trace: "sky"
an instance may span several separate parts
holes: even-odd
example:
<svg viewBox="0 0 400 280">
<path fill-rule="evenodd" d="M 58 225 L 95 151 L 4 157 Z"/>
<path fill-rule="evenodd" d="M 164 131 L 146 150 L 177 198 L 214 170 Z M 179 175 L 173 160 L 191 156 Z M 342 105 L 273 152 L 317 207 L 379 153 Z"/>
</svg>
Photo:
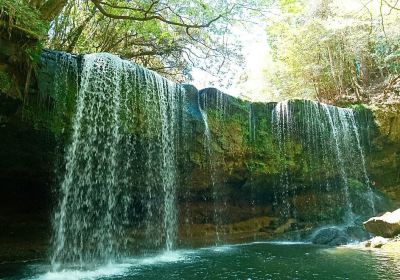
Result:
<svg viewBox="0 0 400 280">
<path fill-rule="evenodd" d="M 245 96 L 249 95 L 250 93 L 261 92 L 261 88 L 264 83 L 263 72 L 264 65 L 269 54 L 268 51 L 268 47 L 267 38 L 265 30 L 265 25 L 260 25 L 252 24 L 245 27 L 241 26 L 235 26 L 232 31 L 233 31 L 232 37 L 242 42 L 243 48 L 242 53 L 245 59 L 244 70 L 240 71 L 239 66 L 238 68 L 233 71 L 239 71 L 235 76 L 231 86 L 218 86 L 219 89 L 231 95 L 238 96 L 240 95 Z M 194 68 L 191 73 L 193 77 L 193 81 L 191 83 L 199 89 L 212 86 L 218 83 L 217 78 L 198 68 Z M 248 77 L 247 81 L 243 83 L 242 75 L 246 74 Z"/>
</svg>

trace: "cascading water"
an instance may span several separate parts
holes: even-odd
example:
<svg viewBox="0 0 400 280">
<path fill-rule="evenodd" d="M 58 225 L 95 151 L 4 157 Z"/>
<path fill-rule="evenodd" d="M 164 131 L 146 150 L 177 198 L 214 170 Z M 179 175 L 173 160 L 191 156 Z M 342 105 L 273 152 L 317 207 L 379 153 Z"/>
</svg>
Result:
<svg viewBox="0 0 400 280">
<path fill-rule="evenodd" d="M 369 167 L 374 173 L 375 157 L 375 138 L 371 138 L 369 154 L 363 151 L 370 131 L 373 137 L 382 137 L 368 119 L 372 112 L 338 108 L 312 101 L 296 100 L 277 103 L 253 103 L 227 96 L 214 88 L 198 92 L 194 87 L 177 85 L 148 70 L 109 54 L 77 55 L 44 51 L 38 82 L 41 101 L 46 101 L 45 124 L 58 139 L 59 147 L 65 147 L 63 161 L 57 171 L 59 175 L 58 202 L 53 226 L 52 271 L 48 272 L 49 264 L 36 261 L 15 278 L 28 277 L 32 274 L 43 273 L 38 279 L 145 278 L 160 278 L 160 270 L 166 273 L 162 278 L 214 275 L 215 262 L 232 258 L 232 251 L 244 256 L 244 265 L 250 256 L 259 257 L 261 243 L 254 244 L 250 254 L 242 254 L 249 244 L 240 247 L 218 246 L 214 248 L 171 251 L 183 244 L 188 247 L 206 246 L 217 243 L 241 243 L 249 240 L 294 239 L 333 246 L 368 238 L 360 223 L 376 211 L 386 210 L 385 197 L 379 197 L 380 179 L 371 184 L 367 171 L 367 158 L 372 159 Z M 285 256 L 289 262 L 314 249 L 318 260 L 321 250 L 303 244 Z M 279 259 L 289 249 L 269 244 L 263 250 Z M 245 278 L 250 270 L 242 267 L 228 275 L 223 267 L 219 276 L 237 276 L 241 269 Z M 2 263 L 3 268 L 14 270 L 14 264 Z M 194 264 L 188 275 L 186 260 Z M 273 274 L 274 268 L 260 274 Z M 210 256 L 208 270 L 203 268 Z M 174 275 L 167 274 L 172 266 Z M 298 270 L 289 275 L 298 276 Z M 235 258 L 232 266 L 239 264 Z"/>
<path fill-rule="evenodd" d="M 216 206 L 215 205 L 217 190 L 216 191 L 217 186 L 216 177 L 216 169 L 214 160 L 212 158 L 211 144 L 212 144 L 211 134 L 208 122 L 208 117 L 206 111 L 202 109 L 199 101 L 199 107 L 204 124 L 204 140 L 203 138 L 204 146 L 204 150 L 206 154 L 207 162 L 210 169 L 210 181 L 213 194 L 214 208 L 213 210 L 214 214 L 214 218 L 216 238 L 216 242 L 219 243 L 220 239 L 220 232 L 219 228 L 221 223 L 219 217 Z"/>
<path fill-rule="evenodd" d="M 272 121 L 282 160 L 279 184 L 275 192 L 276 200 L 280 202 L 282 216 L 287 219 L 290 217 L 296 219 L 296 201 L 293 200 L 297 192 L 301 192 L 303 187 L 301 182 L 293 182 L 295 176 L 291 172 L 297 152 L 303 149 L 305 153 L 301 155 L 303 167 L 303 176 L 308 176 L 309 185 L 317 185 L 315 191 L 327 194 L 338 191 L 342 193 L 343 200 L 338 201 L 338 197 L 329 201 L 329 206 L 332 210 L 330 217 L 320 217 L 321 222 L 332 223 L 341 223 L 348 226 L 352 226 L 359 215 L 372 215 L 375 211 L 374 200 L 367 173 L 364 153 L 361 144 L 357 125 L 352 110 L 339 108 L 311 101 L 307 101 L 300 103 L 284 101 L 277 104 L 272 112 Z M 354 181 L 361 182 L 367 194 L 368 207 L 361 209 L 355 209 L 350 185 Z M 342 214 L 337 216 L 335 208 L 340 209 Z M 320 207 L 316 201 L 314 201 L 314 207 Z M 299 143 L 303 148 L 298 147 L 293 142 Z M 314 174 L 319 174 L 317 178 Z"/>
<path fill-rule="evenodd" d="M 354 222 L 355 217 L 354 215 L 352 202 L 350 198 L 348 180 L 348 176 L 345 168 L 345 164 L 343 156 L 344 149 L 340 144 L 342 140 L 348 141 L 348 132 L 347 127 L 343 126 L 346 122 L 343 123 L 343 118 L 345 111 L 339 110 L 331 112 L 330 107 L 323 105 L 322 107 L 324 112 L 327 117 L 332 133 L 331 139 L 333 140 L 333 145 L 335 148 L 336 156 L 343 186 L 345 201 L 345 206 L 346 210 L 344 218 L 344 222 L 347 224 L 350 224 Z M 338 138 L 342 136 L 344 138 Z M 342 128 L 342 130 L 338 129 Z"/>
<path fill-rule="evenodd" d="M 281 217 L 288 219 L 291 213 L 295 217 L 294 213 L 289 200 L 290 182 L 288 167 L 288 164 L 286 160 L 289 147 L 286 146 L 289 137 L 292 130 L 291 126 L 294 125 L 292 118 L 292 113 L 288 101 L 284 101 L 278 103 L 272 112 L 272 124 L 273 130 L 278 140 L 279 152 L 283 159 L 282 165 L 282 169 L 281 173 L 278 187 L 275 193 L 275 203 L 281 202 L 282 206 Z"/>
<path fill-rule="evenodd" d="M 55 234 L 55 249 L 52 260 L 54 264 L 66 261 L 82 265 L 90 260 L 99 258 L 104 259 L 114 258 L 119 246 L 116 238 L 122 231 L 120 220 L 121 216 L 116 205 L 124 201 L 125 190 L 119 188 L 118 150 L 121 139 L 120 129 L 121 81 L 122 62 L 117 60 L 98 59 L 94 56 L 86 56 L 82 76 L 82 83 L 78 95 L 76 113 L 73 123 L 73 131 L 71 143 L 66 152 L 66 168 L 65 175 L 61 184 L 62 196 L 56 219 Z M 97 76 L 108 76 L 112 82 L 108 83 L 103 80 L 99 83 L 94 82 Z"/>
<path fill-rule="evenodd" d="M 219 125 L 223 124 L 223 119 L 226 113 L 227 105 L 226 96 L 222 92 L 215 90 L 207 91 L 207 89 L 199 92 L 199 107 L 205 127 L 204 134 L 204 142 L 206 154 L 206 158 L 208 159 L 208 163 L 210 176 L 210 181 L 212 190 L 213 208 L 213 217 L 215 228 L 216 240 L 216 244 L 221 243 L 221 234 L 223 234 L 223 215 L 226 210 L 226 202 L 221 189 L 221 183 L 218 179 L 216 161 L 217 163 L 217 155 L 212 150 L 212 144 L 211 133 L 208 121 L 207 109 L 211 109 L 210 102 L 212 106 L 215 119 L 219 122 Z"/>
<path fill-rule="evenodd" d="M 83 267 L 88 265 L 114 261 L 123 257 L 130 236 L 145 234 L 149 247 L 163 247 L 167 250 L 173 249 L 176 238 L 177 218 L 176 201 L 177 173 L 176 169 L 179 119 L 182 115 L 183 96 L 180 87 L 147 70 L 109 54 L 94 54 L 83 56 L 82 67 L 70 142 L 66 150 L 65 161 L 65 171 L 61 180 L 59 205 L 55 217 L 52 262 L 54 270 L 66 265 Z M 146 218 L 138 219 L 139 215 Z"/>
<path fill-rule="evenodd" d="M 370 185 L 370 180 L 367 171 L 366 162 L 364 152 L 361 143 L 360 137 L 353 110 L 349 114 L 349 120 L 353 131 L 356 138 L 357 148 L 358 149 L 361 160 L 362 171 L 364 176 L 364 181 L 367 187 L 368 202 L 371 209 L 371 211 L 370 215 L 372 215 L 376 213 L 376 209 L 374 199 L 374 195 L 372 189 Z"/>
<path fill-rule="evenodd" d="M 173 250 L 178 242 L 178 226 L 184 224 L 178 218 L 179 212 L 184 213 L 186 221 L 194 229 L 206 228 L 205 233 L 216 234 L 215 242 L 219 243 L 232 232 L 251 229 L 262 219 L 261 230 L 269 230 L 275 226 L 266 222 L 270 217 L 282 218 L 276 224 L 297 221 L 296 228 L 300 230 L 311 226 L 327 224 L 353 224 L 359 216 L 371 215 L 374 211 L 374 194 L 371 190 L 361 138 L 353 111 L 309 101 L 288 101 L 275 104 L 249 104 L 227 96 L 216 90 L 195 91 L 188 106 L 186 88 L 163 79 L 156 74 L 110 54 L 96 54 L 79 57 L 63 54 L 55 65 L 61 69 L 55 76 L 56 92 L 52 96 L 62 104 L 68 104 L 67 99 L 75 101 L 70 131 L 66 125 L 65 134 L 70 133 L 65 152 L 65 162 L 60 181 L 59 205 L 55 216 L 52 261 L 54 270 L 70 266 L 85 267 L 119 260 L 128 255 L 162 249 Z M 197 178 L 198 172 L 204 176 L 194 183 L 177 184 L 182 180 Z M 196 141 L 189 141 L 183 136 L 189 128 Z M 225 179 L 233 174 L 234 180 Z M 196 123 L 202 119 L 204 126 Z M 190 113 L 193 119 L 186 120 Z M 354 188 L 359 188 L 355 195 Z"/>
<path fill-rule="evenodd" d="M 149 238 L 149 245 L 156 247 L 160 246 L 164 241 L 166 250 L 173 249 L 176 239 L 177 216 L 176 203 L 176 192 L 177 182 L 176 159 L 178 139 L 178 110 L 180 102 L 179 99 L 182 95 L 178 91 L 178 87 L 174 84 L 163 79 L 144 69 L 140 69 L 141 75 L 144 78 L 139 80 L 138 98 L 145 98 L 144 104 L 149 104 L 144 106 L 142 124 L 145 137 L 150 141 L 145 141 L 144 146 L 140 147 L 146 152 L 145 169 L 145 178 L 143 183 L 146 187 L 146 192 L 142 199 L 142 203 L 146 209 L 146 216 L 145 220 L 146 234 Z M 159 224 L 162 224 L 163 230 L 160 232 Z M 160 193 L 164 194 L 160 202 Z M 161 216 L 163 220 L 157 221 Z M 139 104 L 143 103 L 139 99 Z"/>
<path fill-rule="evenodd" d="M 249 112 L 249 117 L 248 115 L 249 123 L 249 141 L 250 143 L 254 143 L 256 139 L 256 128 L 255 115 L 252 104 L 250 104 L 248 108 Z M 250 180 L 249 178 L 251 188 L 250 193 L 250 199 L 249 203 L 251 206 L 252 211 L 254 214 L 255 210 L 256 202 L 256 198 L 254 194 L 253 184 L 250 182 L 252 182 L 252 178 L 250 175 Z M 255 237 L 255 232 L 254 234 L 254 239 Z"/>
</svg>

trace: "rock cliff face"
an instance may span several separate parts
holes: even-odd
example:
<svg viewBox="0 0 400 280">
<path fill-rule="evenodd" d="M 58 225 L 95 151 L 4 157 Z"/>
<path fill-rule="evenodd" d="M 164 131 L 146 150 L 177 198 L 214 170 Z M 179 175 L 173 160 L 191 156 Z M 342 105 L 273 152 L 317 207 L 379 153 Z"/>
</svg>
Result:
<svg viewBox="0 0 400 280">
<path fill-rule="evenodd" d="M 376 187 L 384 193 L 395 203 L 397 207 L 400 207 L 400 104 L 387 104 L 378 108 L 372 107 L 371 109 L 377 129 L 371 138 L 371 149 L 369 153 L 369 171 Z"/>
<path fill-rule="evenodd" d="M 282 103 L 253 103 L 234 98 L 215 89 L 198 90 L 185 84 L 185 110 L 187 114 L 183 145 L 178 157 L 179 181 L 178 198 L 179 236 L 182 243 L 205 243 L 214 241 L 217 235 L 225 241 L 255 238 L 269 238 L 292 232 L 297 237 L 304 237 L 317 224 L 342 223 L 349 216 L 370 216 L 369 198 L 373 200 L 377 212 L 388 208 L 388 200 L 400 203 L 399 181 L 400 123 L 395 107 L 390 107 L 386 113 L 377 109 L 357 108 L 354 115 L 314 102 L 299 100 Z M 54 170 L 63 166 L 61 154 L 70 134 L 71 119 L 75 109 L 76 94 L 79 83 L 82 57 L 55 52 L 43 51 L 38 77 L 39 94 L 23 106 L 19 103 L 2 96 L 0 119 L 0 149 L 1 211 L 2 223 L 10 226 L 2 227 L 1 239 L 20 244 L 37 244 L 35 250 L 45 247 L 41 240 L 48 240 L 50 219 L 55 201 L 57 176 Z M 367 182 L 365 178 L 359 146 L 363 148 L 366 167 L 370 176 Z M 353 139 L 351 145 L 345 146 L 346 138 Z M 144 207 L 138 202 L 135 206 L 138 212 Z M 356 133 L 353 126 L 352 115 L 358 128 Z M 367 196 L 370 186 L 373 191 Z"/>
<path fill-rule="evenodd" d="M 53 195 L 55 178 L 54 167 L 56 147 L 54 135 L 45 129 L 35 129 L 31 122 L 23 119 L 21 113 L 21 106 L 19 102 L 0 96 L 0 196 L 0 260 L 7 261 L 13 261 L 23 258 L 38 258 L 45 254 L 50 236 L 50 220 L 54 199 Z"/>
</svg>

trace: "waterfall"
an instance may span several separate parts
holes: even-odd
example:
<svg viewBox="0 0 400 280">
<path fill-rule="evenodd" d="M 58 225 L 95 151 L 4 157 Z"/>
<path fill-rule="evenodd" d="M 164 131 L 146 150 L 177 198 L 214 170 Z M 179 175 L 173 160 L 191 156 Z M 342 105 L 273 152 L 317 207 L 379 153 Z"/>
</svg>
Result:
<svg viewBox="0 0 400 280">
<path fill-rule="evenodd" d="M 198 90 L 173 83 L 148 70 L 109 54 L 96 54 L 77 56 L 62 53 L 42 72 L 55 74 L 52 82 L 41 86 L 41 93 L 48 93 L 55 101 L 55 123 L 62 128 L 63 161 L 59 169 L 58 200 L 54 217 L 51 259 L 53 270 L 75 267 L 84 268 L 119 261 L 130 255 L 165 250 L 173 250 L 184 240 L 178 238 L 178 228 L 200 229 L 196 236 L 215 237 L 214 243 L 230 240 L 230 234 L 258 236 L 312 228 L 316 225 L 353 225 L 362 217 L 375 213 L 374 197 L 367 171 L 363 140 L 353 111 L 310 101 L 287 101 L 276 103 L 251 103 L 230 97 L 215 89 Z"/>
<path fill-rule="evenodd" d="M 332 113 L 332 108 L 324 104 L 322 107 L 325 114 L 329 122 L 332 134 L 331 138 L 334 144 L 338 166 L 340 171 L 341 179 L 343 182 L 343 188 L 344 192 L 346 213 L 344 218 L 344 222 L 348 224 L 353 223 L 355 219 L 352 202 L 350 198 L 348 181 L 348 177 L 343 156 L 344 149 L 340 144 L 342 139 L 346 141 L 345 143 L 349 142 L 348 135 L 348 127 L 344 126 L 348 124 L 345 119 L 346 109 L 341 109 L 334 108 Z M 336 117 L 335 122 L 333 117 Z"/>
<path fill-rule="evenodd" d="M 272 125 L 282 161 L 279 182 L 275 192 L 275 202 L 281 202 L 281 216 L 286 219 L 290 217 L 296 219 L 297 211 L 294 199 L 296 192 L 302 192 L 303 187 L 301 182 L 294 182 L 294 162 L 298 152 L 302 159 L 303 176 L 308 176 L 310 186 L 316 185 L 316 192 L 326 193 L 328 198 L 332 192 L 339 192 L 343 194 L 340 202 L 337 198 L 328 202 L 333 210 L 331 217 L 321 217 L 321 222 L 336 223 L 340 222 L 349 227 L 354 224 L 358 216 L 374 214 L 375 210 L 373 194 L 366 169 L 365 157 L 361 144 L 357 125 L 354 116 L 354 112 L 350 109 L 340 108 L 311 101 L 298 102 L 294 101 L 278 102 L 272 111 Z M 356 181 L 361 182 L 367 195 L 368 209 L 360 209 L 354 206 L 355 201 L 351 184 Z M 338 217 L 334 214 L 335 208 L 341 209 L 342 214 Z M 301 144 L 301 149 L 297 147 L 295 143 Z M 318 208 L 317 202 L 312 206 Z"/>
<path fill-rule="evenodd" d="M 371 211 L 370 215 L 372 215 L 376 213 L 376 209 L 374 200 L 374 196 L 370 183 L 370 181 L 367 170 L 365 157 L 363 149 L 361 145 L 360 135 L 359 134 L 357 124 L 354 116 L 354 112 L 350 111 L 349 115 L 349 119 L 351 124 L 352 129 L 356 139 L 357 147 L 361 161 L 362 170 L 364 178 L 364 181 L 367 187 L 367 195 L 368 201 Z"/>
<path fill-rule="evenodd" d="M 209 103 L 213 102 L 216 118 L 219 122 L 223 122 L 223 118 L 226 108 L 226 104 L 223 92 L 215 91 L 213 96 L 209 96 L 206 90 L 199 93 L 198 103 L 204 124 L 204 146 L 206 154 L 207 163 L 209 168 L 209 174 L 212 194 L 213 206 L 213 216 L 216 238 L 216 244 L 220 244 L 221 239 L 223 219 L 222 215 L 225 210 L 225 202 L 220 189 L 221 187 L 217 177 L 216 155 L 212 149 L 212 140 L 208 120 L 207 109 L 211 109 Z"/>
<path fill-rule="evenodd" d="M 156 74 L 110 54 L 92 54 L 83 56 L 81 69 L 79 89 L 76 93 L 76 107 L 73 119 L 70 140 L 65 153 L 65 169 L 60 181 L 59 205 L 55 215 L 52 262 L 53 269 L 58 269 L 62 266 L 69 265 L 82 267 L 93 264 L 115 261 L 125 256 L 130 237 L 144 234 L 150 247 L 163 247 L 167 250 L 172 250 L 176 244 L 177 212 L 176 208 L 178 130 L 184 101 L 181 87 L 160 77 Z"/>
<path fill-rule="evenodd" d="M 284 101 L 278 103 L 272 112 L 272 124 L 273 130 L 278 140 L 279 152 L 283 159 L 282 166 L 282 170 L 280 176 L 278 189 L 275 193 L 275 203 L 278 203 L 278 201 L 282 201 L 283 208 L 281 212 L 281 217 L 288 219 L 291 213 L 292 208 L 289 200 L 290 184 L 289 171 L 288 169 L 289 167 L 286 160 L 289 147 L 286 146 L 288 138 L 290 135 L 292 128 L 291 128 L 294 124 L 292 118 L 292 113 L 288 101 Z M 294 212 L 292 216 L 295 216 Z"/>
</svg>

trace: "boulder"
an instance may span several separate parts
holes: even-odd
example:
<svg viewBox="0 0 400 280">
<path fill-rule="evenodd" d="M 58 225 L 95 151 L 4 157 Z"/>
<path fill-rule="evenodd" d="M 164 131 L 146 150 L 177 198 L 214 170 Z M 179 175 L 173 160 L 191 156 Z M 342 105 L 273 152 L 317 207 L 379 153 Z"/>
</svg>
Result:
<svg viewBox="0 0 400 280">
<path fill-rule="evenodd" d="M 388 243 L 388 239 L 384 238 L 380 236 L 379 236 L 372 238 L 370 241 L 370 247 L 375 248 L 380 248 L 387 243 Z"/>
<path fill-rule="evenodd" d="M 377 217 L 372 217 L 367 221 L 363 223 L 366 230 L 378 236 L 386 237 L 387 238 L 391 238 L 399 234 L 400 234 L 400 209 L 393 212 L 388 212 L 381 216 Z"/>
<path fill-rule="evenodd" d="M 298 222 L 294 219 L 287 219 L 289 220 L 285 223 L 279 226 L 279 227 L 275 229 L 275 233 L 278 234 L 282 234 L 290 230 L 292 226 L 296 224 Z"/>
<path fill-rule="evenodd" d="M 317 231 L 314 235 L 311 240 L 313 244 L 317 244 L 333 246 L 337 246 L 347 244 L 349 241 L 348 237 L 344 231 L 338 228 L 334 227 L 329 227 L 331 228 L 324 228 Z"/>
</svg>

